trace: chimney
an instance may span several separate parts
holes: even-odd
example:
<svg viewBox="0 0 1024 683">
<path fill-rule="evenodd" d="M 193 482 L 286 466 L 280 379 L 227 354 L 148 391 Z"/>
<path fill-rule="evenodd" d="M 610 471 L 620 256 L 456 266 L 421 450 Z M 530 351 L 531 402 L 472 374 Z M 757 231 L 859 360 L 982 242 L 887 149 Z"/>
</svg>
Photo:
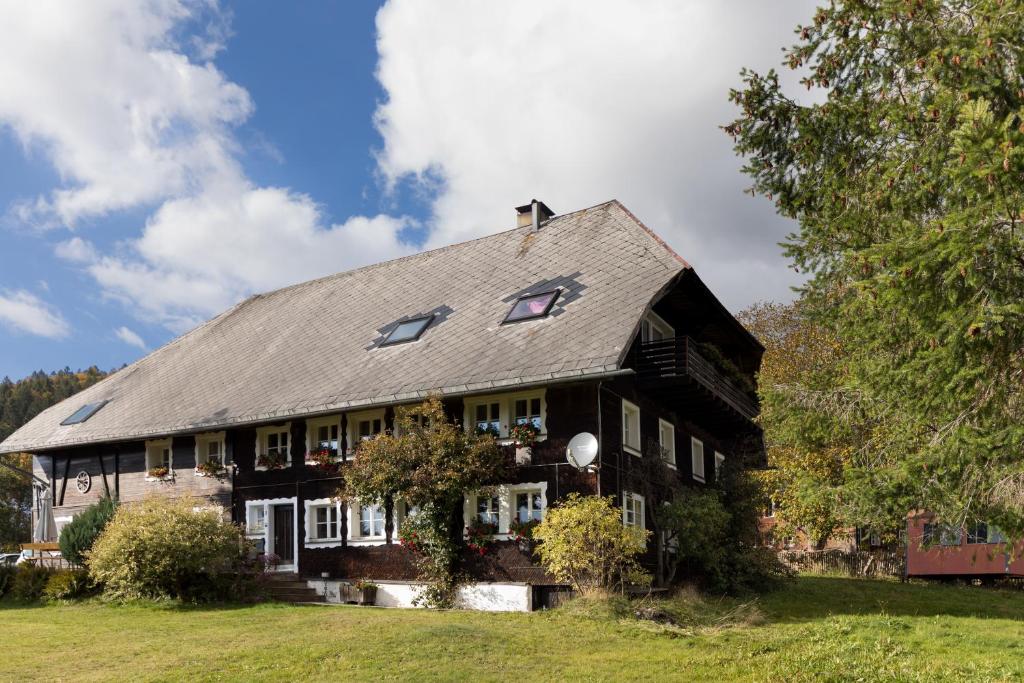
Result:
<svg viewBox="0 0 1024 683">
<path fill-rule="evenodd" d="M 534 231 L 538 231 L 541 225 L 554 216 L 554 212 L 543 202 L 533 198 L 530 203 L 522 206 L 516 207 L 517 217 L 517 227 L 532 226 Z"/>
</svg>

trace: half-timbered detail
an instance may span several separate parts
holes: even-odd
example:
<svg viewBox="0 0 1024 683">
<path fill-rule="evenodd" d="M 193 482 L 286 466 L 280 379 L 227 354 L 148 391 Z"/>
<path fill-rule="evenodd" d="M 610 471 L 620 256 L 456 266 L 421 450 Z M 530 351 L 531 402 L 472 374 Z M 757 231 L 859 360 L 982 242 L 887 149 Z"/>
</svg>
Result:
<svg viewBox="0 0 1024 683">
<path fill-rule="evenodd" d="M 550 582 L 534 561 L 521 533 L 570 493 L 611 495 L 622 508 L 623 523 L 651 529 L 662 486 L 714 486 L 724 462 L 762 457 L 754 381 L 763 349 L 714 297 L 689 265 L 616 201 L 560 216 L 538 202 L 519 208 L 521 226 L 495 235 L 253 296 L 119 372 L 37 416 L 0 445 L 0 452 L 31 452 L 36 474 L 52 483 L 46 504 L 61 525 L 106 494 L 128 503 L 153 495 L 193 497 L 198 505 L 219 505 L 279 570 L 326 582 L 362 578 L 398 582 L 415 578 L 415 563 L 397 537 L 410 511 L 402 500 L 376 504 L 336 498 L 341 477 L 364 441 L 393 429 L 396 409 L 438 394 L 448 417 L 468 430 L 494 435 L 516 465 L 508 481 L 486 491 L 466 491 L 463 513 L 466 526 L 487 525 L 494 541 L 485 557 L 466 558 L 479 581 L 540 585 Z M 586 431 L 599 443 L 595 461 L 582 469 L 565 455 L 569 439 Z M 60 530 L 54 524 L 40 540 L 52 540 Z"/>
</svg>

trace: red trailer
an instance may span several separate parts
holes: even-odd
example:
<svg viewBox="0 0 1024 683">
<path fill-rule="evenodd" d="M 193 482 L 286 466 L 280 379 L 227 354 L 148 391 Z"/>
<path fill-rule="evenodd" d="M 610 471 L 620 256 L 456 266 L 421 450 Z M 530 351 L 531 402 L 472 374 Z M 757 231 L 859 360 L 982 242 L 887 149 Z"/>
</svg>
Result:
<svg viewBox="0 0 1024 683">
<path fill-rule="evenodd" d="M 907 520 L 907 575 L 913 577 L 952 578 L 963 578 L 967 579 L 1005 577 L 1009 576 L 1024 577 L 1024 559 L 1021 552 L 1024 545 L 1018 545 L 1011 558 L 1010 549 L 1003 535 L 997 528 L 980 522 L 967 529 L 961 529 L 935 523 L 930 513 L 911 513 Z"/>
</svg>

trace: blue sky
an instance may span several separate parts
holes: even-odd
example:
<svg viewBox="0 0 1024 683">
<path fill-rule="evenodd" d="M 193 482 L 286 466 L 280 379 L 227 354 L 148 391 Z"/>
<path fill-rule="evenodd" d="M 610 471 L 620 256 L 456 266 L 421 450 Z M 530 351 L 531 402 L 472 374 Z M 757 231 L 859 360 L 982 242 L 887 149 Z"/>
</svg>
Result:
<svg viewBox="0 0 1024 683">
<path fill-rule="evenodd" d="M 251 293 L 511 227 L 512 207 L 537 196 L 562 213 L 617 197 L 689 260 L 725 303 L 735 310 L 763 298 L 786 299 L 797 277 L 787 269 L 776 244 L 790 228 L 764 201 L 748 199 L 728 139 L 716 128 L 733 115 L 725 97 L 741 66 L 774 67 L 796 24 L 811 17 L 810 2 L 594 2 L 582 14 L 573 2 L 388 2 L 218 3 L 207 0 L 98 0 L 88 3 L 0 2 L 0 265 L 0 376 L 21 377 L 37 369 L 113 367 L 132 361 Z"/>
</svg>

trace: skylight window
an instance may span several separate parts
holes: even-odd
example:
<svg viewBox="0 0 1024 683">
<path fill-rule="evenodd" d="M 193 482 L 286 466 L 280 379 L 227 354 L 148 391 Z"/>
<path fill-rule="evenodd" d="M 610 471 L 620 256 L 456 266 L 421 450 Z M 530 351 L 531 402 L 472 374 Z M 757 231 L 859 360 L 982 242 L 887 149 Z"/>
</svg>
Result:
<svg viewBox="0 0 1024 683">
<path fill-rule="evenodd" d="M 382 346 L 414 341 L 418 339 L 426 329 L 433 318 L 433 315 L 406 321 L 399 323 L 387 336 L 381 343 Z"/>
<path fill-rule="evenodd" d="M 105 405 L 108 401 L 104 400 L 98 402 L 86 404 L 81 407 L 60 423 L 62 425 L 69 425 L 78 424 L 86 421 Z"/>
<path fill-rule="evenodd" d="M 548 315 L 559 295 L 559 290 L 548 292 L 523 296 L 518 299 L 503 322 L 512 322 L 544 317 Z"/>
</svg>

